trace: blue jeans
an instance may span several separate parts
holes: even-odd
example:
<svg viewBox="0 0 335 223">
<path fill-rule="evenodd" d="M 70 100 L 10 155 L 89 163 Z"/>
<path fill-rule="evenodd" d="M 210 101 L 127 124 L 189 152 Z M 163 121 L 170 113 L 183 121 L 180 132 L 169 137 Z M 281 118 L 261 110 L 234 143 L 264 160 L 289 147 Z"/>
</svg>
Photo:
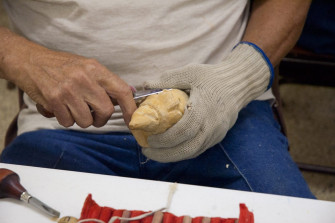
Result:
<svg viewBox="0 0 335 223">
<path fill-rule="evenodd" d="M 132 135 L 124 133 L 96 134 L 62 130 L 42 130 L 26 133 L 19 136 L 4 150 L 0 158 L 0 162 L 43 167 L 121 176 L 198 185 L 284 195 L 309 198 L 314 198 L 302 176 L 299 170 L 289 155 L 287 139 L 280 131 L 280 127 L 274 118 L 270 105 L 265 101 L 253 101 L 239 113 L 238 121 L 228 133 L 222 142 L 214 146 L 196 158 L 173 163 L 160 163 L 147 159 L 141 152 L 141 148 L 137 143 Z"/>
</svg>

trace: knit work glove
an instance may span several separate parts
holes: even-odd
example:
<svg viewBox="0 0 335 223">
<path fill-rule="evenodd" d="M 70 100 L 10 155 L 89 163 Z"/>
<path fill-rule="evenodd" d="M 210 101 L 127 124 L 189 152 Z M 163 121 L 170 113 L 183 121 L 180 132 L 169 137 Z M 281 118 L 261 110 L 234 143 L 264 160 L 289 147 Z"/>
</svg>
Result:
<svg viewBox="0 0 335 223">
<path fill-rule="evenodd" d="M 273 68 L 269 60 L 261 49 L 254 44 L 247 42 L 240 42 L 233 50 L 221 63 L 213 65 L 201 64 L 192 64 L 182 68 L 166 72 L 158 81 L 146 82 L 147 88 L 167 88 L 186 89 L 190 90 L 190 97 L 183 117 L 173 126 L 164 133 L 150 136 L 148 139 L 149 148 L 142 148 L 143 154 L 149 158 L 161 162 L 174 162 L 194 158 L 221 141 L 237 120 L 238 112 L 251 101 L 259 96 L 263 93 L 271 86 L 274 73 Z"/>
</svg>

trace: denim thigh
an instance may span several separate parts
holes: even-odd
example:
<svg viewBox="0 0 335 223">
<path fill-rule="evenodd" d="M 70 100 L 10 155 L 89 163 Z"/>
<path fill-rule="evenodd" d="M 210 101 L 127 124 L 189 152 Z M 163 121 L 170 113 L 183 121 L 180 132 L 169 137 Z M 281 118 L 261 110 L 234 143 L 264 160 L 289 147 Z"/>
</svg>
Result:
<svg viewBox="0 0 335 223">
<path fill-rule="evenodd" d="M 237 122 L 227 134 L 223 141 L 209 149 L 196 158 L 173 163 L 159 163 L 148 159 L 141 154 L 140 148 L 133 136 L 125 133 L 96 134 L 62 130 L 40 130 L 23 134 L 17 137 L 9 146 L 5 148 L 0 158 L 0 162 L 43 167 L 131 177 L 182 183 L 232 189 L 313 198 L 311 193 L 299 170 L 289 155 L 287 141 L 280 131 L 280 127 L 274 118 L 269 103 L 265 101 L 253 101 L 240 111 Z"/>
<path fill-rule="evenodd" d="M 0 162 L 41 167 L 69 170 L 112 175 L 134 177 L 139 177 L 139 164 L 138 155 L 140 148 L 132 135 L 125 133 L 95 134 L 83 132 L 63 130 L 40 130 L 26 133 L 19 136 L 9 145 L 5 148 L 0 158 Z"/>
<path fill-rule="evenodd" d="M 279 124 L 274 118 L 270 104 L 266 101 L 253 101 L 240 111 L 237 122 L 222 141 L 205 152 L 196 158 L 175 163 L 161 164 L 154 161 L 149 161 L 141 165 L 147 178 L 152 179 L 224 188 L 267 193 L 300 197 L 314 198 L 299 170 L 289 154 L 288 147 L 287 138 L 281 133 Z"/>
</svg>

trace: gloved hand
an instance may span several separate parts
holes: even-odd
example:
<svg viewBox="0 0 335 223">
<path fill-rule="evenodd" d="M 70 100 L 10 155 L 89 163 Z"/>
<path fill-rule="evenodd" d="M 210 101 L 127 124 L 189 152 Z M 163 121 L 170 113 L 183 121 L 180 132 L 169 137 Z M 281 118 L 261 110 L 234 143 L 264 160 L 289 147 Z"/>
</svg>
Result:
<svg viewBox="0 0 335 223">
<path fill-rule="evenodd" d="M 213 65 L 199 64 L 194 64 L 164 73 L 158 81 L 147 82 L 145 87 L 152 88 L 165 88 L 190 89 L 190 97 L 184 114 L 182 119 L 164 133 L 150 136 L 148 139 L 149 148 L 142 148 L 143 154 L 149 158 L 161 162 L 174 162 L 194 158 L 222 140 L 225 136 L 227 132 L 236 122 L 239 111 L 251 101 L 259 96 L 263 93 L 271 86 L 273 77 L 273 68 L 270 62 L 262 50 L 252 43 L 244 42 L 240 42 L 233 50 L 221 63 Z"/>
</svg>

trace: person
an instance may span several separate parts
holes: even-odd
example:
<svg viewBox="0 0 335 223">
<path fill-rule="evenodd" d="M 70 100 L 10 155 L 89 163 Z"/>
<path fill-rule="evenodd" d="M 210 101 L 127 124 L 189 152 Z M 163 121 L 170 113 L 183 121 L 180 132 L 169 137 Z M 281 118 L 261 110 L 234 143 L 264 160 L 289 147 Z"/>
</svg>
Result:
<svg viewBox="0 0 335 223">
<path fill-rule="evenodd" d="M 14 83 L 25 92 L 24 101 L 27 107 L 20 112 L 18 123 L 18 137 L 5 148 L 1 156 L 1 162 L 165 181 L 310 198 L 314 198 L 301 174 L 288 153 L 288 143 L 273 115 L 271 108 L 273 97 L 270 90 L 274 74 L 273 68 L 294 45 L 302 29 L 310 1 L 271 0 L 239 1 L 222 0 L 202 1 L 173 0 L 159 3 L 151 0 L 139 1 L 104 1 L 94 2 L 87 0 L 75 1 L 43 1 L 5 0 L 4 4 L 11 22 L 13 32 L 5 28 L 0 29 L 0 63 L 1 77 Z M 146 88 L 175 88 L 191 91 L 186 111 L 181 120 L 165 132 L 148 138 L 149 148 L 140 148 L 127 128 L 132 114 L 136 109 L 132 91 L 133 87 L 137 89 Z M 119 106 L 114 106 L 110 98 L 117 100 Z M 45 118 L 38 111 L 47 116 L 52 118 Z"/>
</svg>

